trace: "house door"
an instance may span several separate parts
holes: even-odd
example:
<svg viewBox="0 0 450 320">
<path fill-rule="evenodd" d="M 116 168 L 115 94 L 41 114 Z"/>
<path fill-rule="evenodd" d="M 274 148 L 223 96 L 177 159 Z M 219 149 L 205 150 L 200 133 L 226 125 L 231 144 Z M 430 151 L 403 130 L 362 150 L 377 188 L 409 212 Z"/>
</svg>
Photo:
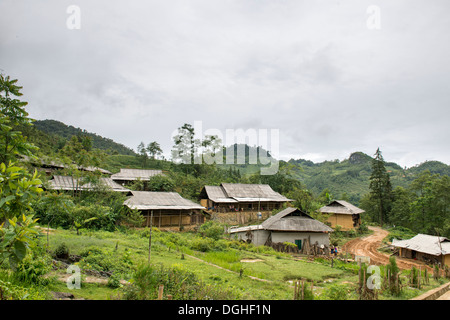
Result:
<svg viewBox="0 0 450 320">
<path fill-rule="evenodd" d="M 302 248 L 302 240 L 295 240 L 295 243 L 300 251 Z"/>
</svg>

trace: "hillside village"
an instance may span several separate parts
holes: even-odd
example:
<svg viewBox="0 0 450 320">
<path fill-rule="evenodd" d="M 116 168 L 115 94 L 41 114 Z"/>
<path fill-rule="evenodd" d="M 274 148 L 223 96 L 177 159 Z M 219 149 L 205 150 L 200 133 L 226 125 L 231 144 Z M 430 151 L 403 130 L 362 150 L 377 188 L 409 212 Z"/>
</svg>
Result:
<svg viewBox="0 0 450 320">
<path fill-rule="evenodd" d="M 102 177 L 98 180 L 98 186 L 70 176 L 62 176 L 55 173 L 63 167 L 53 164 L 36 168 L 44 171 L 50 178 L 44 189 L 70 193 L 85 192 L 97 192 L 99 187 L 128 196 L 122 204 L 132 210 L 137 210 L 144 220 L 140 227 L 156 227 L 162 230 L 176 226 L 180 230 L 197 227 L 209 220 L 213 220 L 234 225 L 226 231 L 236 239 L 257 245 L 264 245 L 283 250 L 289 248 L 291 252 L 309 253 L 314 247 L 314 253 L 329 256 L 332 248 L 329 235 L 337 228 L 344 231 L 357 230 L 361 224 L 361 216 L 365 211 L 344 200 L 334 200 L 317 210 L 326 216 L 326 221 L 320 222 L 301 210 L 292 206 L 293 201 L 274 191 L 268 184 L 242 184 L 222 183 L 218 186 L 203 186 L 198 203 L 184 198 L 175 192 L 135 191 L 126 187 L 137 181 L 146 183 L 156 176 L 165 174 L 160 170 L 130 169 L 121 168 L 118 173 L 113 174 L 107 170 L 99 168 L 82 168 L 81 170 L 100 173 Z M 394 241 L 391 247 L 399 249 L 399 256 L 445 266 L 450 266 L 450 240 L 444 237 L 435 237 L 428 235 L 419 234 L 410 240 Z M 294 250 L 288 243 L 295 245 Z"/>
<path fill-rule="evenodd" d="M 426 163 L 408 170 L 385 162 L 378 148 L 373 158 L 354 152 L 348 160 L 318 164 L 301 161 L 280 162 L 279 171 L 269 176 L 258 173 L 261 164 L 246 165 L 185 164 L 157 158 L 159 146 L 155 140 L 146 147 L 141 142 L 139 153 L 121 154 L 110 149 L 115 144 L 107 139 L 107 150 L 92 147 L 92 138 L 85 132 L 65 138 L 40 131 L 34 127 L 22 105 L 7 96 L 3 98 L 0 138 L 2 148 L 0 174 L 0 300 L 104 299 L 145 300 L 261 299 L 294 300 L 321 299 L 327 300 L 426 299 L 439 296 L 449 289 L 450 233 L 448 199 L 449 189 L 448 166 L 438 162 Z M 375 288 L 366 280 L 372 276 L 369 266 L 379 266 L 380 287 Z M 365 187 L 350 195 L 343 190 L 354 182 Z M 2 76 L 2 80 L 17 96 L 19 88 Z M 308 179 L 317 178 L 317 183 L 306 185 L 303 176 L 312 172 Z M 72 268 L 79 270 L 77 280 L 69 273 Z M 196 149 L 193 143 L 183 149 Z M 75 285 L 79 291 L 68 292 Z M 335 185 L 332 192 L 326 184 Z M 244 146 L 247 151 L 254 147 Z"/>
</svg>

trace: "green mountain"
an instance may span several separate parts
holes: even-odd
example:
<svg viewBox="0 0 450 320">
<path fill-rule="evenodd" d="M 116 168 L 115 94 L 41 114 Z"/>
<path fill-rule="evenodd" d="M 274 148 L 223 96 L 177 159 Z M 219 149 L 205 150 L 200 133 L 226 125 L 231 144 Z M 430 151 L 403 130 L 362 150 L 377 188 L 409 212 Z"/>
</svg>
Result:
<svg viewBox="0 0 450 320">
<path fill-rule="evenodd" d="M 298 170 L 292 170 L 293 176 L 303 182 L 306 187 L 316 194 L 327 188 L 335 198 L 347 198 L 352 202 L 357 204 L 362 196 L 369 191 L 369 178 L 371 174 L 371 164 L 372 158 L 368 155 L 361 152 L 354 152 L 346 159 L 342 161 L 337 160 L 318 163 L 313 163 L 312 161 L 301 159 L 296 160 L 292 159 L 287 162 L 295 167 Z M 449 175 L 450 171 L 450 166 L 438 161 L 428 161 L 416 166 L 406 169 L 393 162 L 386 162 L 386 168 L 390 175 L 391 182 L 393 187 L 400 186 L 406 187 L 413 180 L 422 172 L 428 170 L 434 174 Z"/>
<path fill-rule="evenodd" d="M 38 120 L 34 122 L 34 128 L 48 135 L 50 140 L 57 143 L 57 148 L 64 145 L 65 141 L 69 140 L 73 136 L 86 136 L 90 138 L 92 142 L 92 147 L 106 151 L 111 154 L 135 155 L 135 152 L 130 148 L 115 142 L 111 139 L 103 137 L 94 133 L 90 133 L 85 130 L 71 126 L 55 120 Z"/>
</svg>

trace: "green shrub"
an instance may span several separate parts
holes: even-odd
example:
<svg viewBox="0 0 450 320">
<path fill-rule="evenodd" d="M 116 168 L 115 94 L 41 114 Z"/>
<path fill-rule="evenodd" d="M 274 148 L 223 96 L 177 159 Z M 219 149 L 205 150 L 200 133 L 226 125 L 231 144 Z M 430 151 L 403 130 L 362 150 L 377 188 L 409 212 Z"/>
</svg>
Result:
<svg viewBox="0 0 450 320">
<path fill-rule="evenodd" d="M 195 274 L 182 268 L 175 266 L 168 268 L 163 266 L 147 265 L 139 266 L 134 275 L 132 284 L 124 287 L 124 293 L 123 298 L 127 300 L 153 300 L 157 298 L 157 292 L 160 285 L 164 285 L 164 297 L 171 295 L 174 300 L 202 300 L 207 299 L 226 300 L 238 298 L 232 292 L 223 290 L 206 284 L 199 280 Z"/>
<path fill-rule="evenodd" d="M 54 255 L 56 258 L 67 259 L 69 256 L 69 250 L 65 242 L 62 242 L 62 243 L 58 245 L 56 249 L 54 251 Z"/>
<path fill-rule="evenodd" d="M 188 246 L 192 249 L 197 251 L 206 252 L 212 250 L 214 247 L 214 240 L 210 238 L 203 238 L 197 237 L 190 241 L 189 240 Z"/>
<path fill-rule="evenodd" d="M 349 289 L 347 285 L 343 284 L 333 284 L 325 289 L 323 294 L 322 296 L 328 300 L 347 300 L 349 297 Z"/>
<path fill-rule="evenodd" d="M 122 284 L 120 282 L 121 278 L 120 277 L 117 273 L 113 273 L 109 278 L 108 281 L 107 286 L 114 289 L 121 287 L 122 287 Z"/>
<path fill-rule="evenodd" d="M 223 236 L 224 232 L 224 226 L 221 224 L 215 221 L 208 221 L 200 226 L 198 230 L 198 231 L 202 236 L 211 238 L 215 240 L 219 239 Z"/>
<path fill-rule="evenodd" d="M 34 288 L 33 287 L 29 288 L 19 285 L 12 284 L 11 282 L 0 280 L 0 291 L 1 293 L 0 300 L 46 300 L 46 296 L 41 291 Z"/>
<path fill-rule="evenodd" d="M 94 250 L 88 252 L 86 256 L 86 252 L 83 252 L 84 256 L 83 259 L 78 263 L 82 269 L 87 269 L 106 272 L 111 272 L 125 274 L 133 272 L 134 270 L 133 264 L 128 251 L 126 251 L 122 254 L 114 250 Z"/>
<path fill-rule="evenodd" d="M 51 260 L 50 256 L 46 253 L 44 249 L 36 248 L 34 251 L 18 264 L 17 268 L 13 275 L 15 279 L 22 282 L 35 284 L 40 285 L 47 285 L 49 282 L 48 278 L 42 277 L 46 274 L 51 271 Z"/>
</svg>

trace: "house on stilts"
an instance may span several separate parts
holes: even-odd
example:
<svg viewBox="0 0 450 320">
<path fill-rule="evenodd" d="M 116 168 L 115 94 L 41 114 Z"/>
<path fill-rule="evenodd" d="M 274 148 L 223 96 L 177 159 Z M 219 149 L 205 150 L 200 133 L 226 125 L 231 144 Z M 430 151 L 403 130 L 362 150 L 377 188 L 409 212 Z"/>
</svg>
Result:
<svg viewBox="0 0 450 320">
<path fill-rule="evenodd" d="M 178 227 L 202 224 L 205 220 L 204 207 L 194 202 L 184 198 L 175 192 L 162 192 L 140 191 L 132 191 L 132 196 L 125 201 L 124 205 L 131 209 L 139 210 L 144 217 L 145 217 L 144 226 L 149 226 L 151 225 L 159 228 L 164 227 L 178 226 Z"/>
<path fill-rule="evenodd" d="M 271 211 L 275 209 L 280 209 L 285 204 L 292 201 L 279 193 L 274 191 L 268 184 L 243 184 L 223 183 L 218 186 L 206 186 L 201 190 L 200 197 L 200 204 L 212 211 L 217 212 L 227 212 L 250 211 L 260 212 L 265 211 Z"/>
</svg>

